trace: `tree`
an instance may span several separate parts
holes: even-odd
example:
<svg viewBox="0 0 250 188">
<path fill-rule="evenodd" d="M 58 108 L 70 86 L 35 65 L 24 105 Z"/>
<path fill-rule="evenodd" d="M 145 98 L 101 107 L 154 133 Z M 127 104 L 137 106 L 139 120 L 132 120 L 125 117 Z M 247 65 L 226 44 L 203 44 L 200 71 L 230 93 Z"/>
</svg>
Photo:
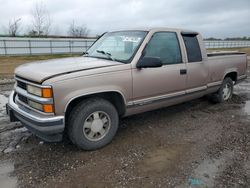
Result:
<svg viewBox="0 0 250 188">
<path fill-rule="evenodd" d="M 223 40 L 219 38 L 209 37 L 210 38 L 205 38 L 205 40 L 216 41 Z"/>
<path fill-rule="evenodd" d="M 32 26 L 33 24 L 33 27 L 29 33 L 35 35 L 40 36 L 44 35 L 45 36 L 49 34 L 52 22 L 50 16 L 50 15 L 42 1 L 41 2 L 37 2 L 34 7 L 32 11 L 33 21 Z"/>
<path fill-rule="evenodd" d="M 76 37 L 86 37 L 88 35 L 89 31 L 86 26 L 82 25 L 83 26 L 79 26 L 75 25 L 75 24 L 74 20 L 73 20 L 69 27 L 68 32 L 69 36 Z"/>
<path fill-rule="evenodd" d="M 14 37 L 20 32 L 21 22 L 21 18 L 15 19 L 15 18 L 11 20 L 9 20 L 8 33 L 9 35 Z"/>
<path fill-rule="evenodd" d="M 37 31 L 33 30 L 31 30 L 28 32 L 28 36 L 37 36 L 38 35 Z"/>
</svg>

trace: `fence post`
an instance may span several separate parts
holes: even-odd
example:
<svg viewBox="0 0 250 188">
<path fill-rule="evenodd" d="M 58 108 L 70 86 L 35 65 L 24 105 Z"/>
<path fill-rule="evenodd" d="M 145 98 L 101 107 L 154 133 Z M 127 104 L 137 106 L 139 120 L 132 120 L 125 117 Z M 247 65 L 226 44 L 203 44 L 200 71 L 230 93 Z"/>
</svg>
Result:
<svg viewBox="0 0 250 188">
<path fill-rule="evenodd" d="M 69 52 L 72 56 L 72 50 L 71 41 L 69 39 L 69 50 L 70 50 Z"/>
<path fill-rule="evenodd" d="M 53 54 L 52 49 L 52 40 L 50 40 L 50 50 L 51 56 Z"/>
<path fill-rule="evenodd" d="M 31 45 L 31 41 L 29 39 L 28 41 L 29 47 L 29 52 L 31 56 L 32 54 Z"/>
<path fill-rule="evenodd" d="M 88 42 L 86 38 L 85 43 L 85 51 L 83 52 L 86 52 L 88 48 Z"/>
<path fill-rule="evenodd" d="M 4 49 L 5 55 L 6 56 L 7 55 L 7 51 L 6 40 L 3 40 Z"/>
</svg>

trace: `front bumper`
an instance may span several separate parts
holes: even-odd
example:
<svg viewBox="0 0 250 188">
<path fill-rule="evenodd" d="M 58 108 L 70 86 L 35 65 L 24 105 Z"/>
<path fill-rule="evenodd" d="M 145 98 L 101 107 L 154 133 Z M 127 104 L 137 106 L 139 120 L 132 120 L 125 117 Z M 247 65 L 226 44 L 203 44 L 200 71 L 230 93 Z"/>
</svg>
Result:
<svg viewBox="0 0 250 188">
<path fill-rule="evenodd" d="M 28 129 L 36 135 L 46 141 L 51 142 L 61 141 L 63 136 L 63 132 L 65 127 L 64 120 L 64 116 L 49 116 L 38 114 L 38 113 L 24 107 L 20 106 L 15 103 L 15 95 L 14 90 L 10 95 L 8 104 L 6 104 L 6 111 L 10 118 L 10 121 L 19 121 Z"/>
</svg>

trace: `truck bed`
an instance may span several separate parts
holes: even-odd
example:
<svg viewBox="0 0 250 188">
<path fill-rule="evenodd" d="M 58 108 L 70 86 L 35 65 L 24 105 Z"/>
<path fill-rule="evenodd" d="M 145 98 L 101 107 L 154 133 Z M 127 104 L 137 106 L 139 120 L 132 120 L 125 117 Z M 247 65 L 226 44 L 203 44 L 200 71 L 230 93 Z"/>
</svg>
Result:
<svg viewBox="0 0 250 188">
<path fill-rule="evenodd" d="M 217 52 L 209 53 L 207 54 L 208 58 L 208 63 L 207 65 L 209 69 L 209 75 L 210 81 L 221 81 L 228 72 L 235 72 L 237 77 L 236 80 L 240 79 L 246 75 L 247 61 L 247 57 L 245 53 L 234 51 L 219 51 L 221 52 Z"/>
</svg>

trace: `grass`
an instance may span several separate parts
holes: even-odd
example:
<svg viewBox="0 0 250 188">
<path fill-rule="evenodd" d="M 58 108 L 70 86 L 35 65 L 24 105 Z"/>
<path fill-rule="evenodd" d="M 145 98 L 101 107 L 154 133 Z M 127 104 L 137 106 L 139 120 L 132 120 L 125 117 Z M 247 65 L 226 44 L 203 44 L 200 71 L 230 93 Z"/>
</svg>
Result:
<svg viewBox="0 0 250 188">
<path fill-rule="evenodd" d="M 208 52 L 219 51 L 234 51 L 245 52 L 249 57 L 250 55 L 250 48 L 219 48 L 217 49 L 207 49 Z"/>
<path fill-rule="evenodd" d="M 62 58 L 76 56 L 80 56 L 78 55 L 38 55 L 34 56 L 0 56 L 0 79 L 5 78 L 12 78 L 13 76 L 14 71 L 17 66 L 30 62 L 42 60 L 45 60 L 58 58 Z"/>
</svg>

